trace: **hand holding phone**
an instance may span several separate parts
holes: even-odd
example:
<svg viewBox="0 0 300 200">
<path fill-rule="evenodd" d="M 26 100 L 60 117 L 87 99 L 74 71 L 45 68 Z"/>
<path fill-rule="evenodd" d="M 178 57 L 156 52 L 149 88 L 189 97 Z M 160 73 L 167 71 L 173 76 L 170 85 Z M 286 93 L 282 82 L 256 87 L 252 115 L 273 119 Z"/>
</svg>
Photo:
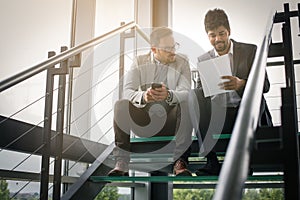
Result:
<svg viewBox="0 0 300 200">
<path fill-rule="evenodd" d="M 151 83 L 151 89 L 161 88 L 162 86 L 162 84 L 160 83 Z"/>
</svg>

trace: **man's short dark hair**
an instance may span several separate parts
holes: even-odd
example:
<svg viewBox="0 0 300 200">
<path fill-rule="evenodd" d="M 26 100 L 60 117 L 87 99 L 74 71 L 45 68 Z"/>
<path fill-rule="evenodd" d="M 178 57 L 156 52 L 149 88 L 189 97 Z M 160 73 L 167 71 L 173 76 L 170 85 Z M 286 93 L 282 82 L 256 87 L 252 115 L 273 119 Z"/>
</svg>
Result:
<svg viewBox="0 0 300 200">
<path fill-rule="evenodd" d="M 228 18 L 224 10 L 217 8 L 213 9 L 215 10 L 209 10 L 206 14 L 204 22 L 206 32 L 217 29 L 218 27 L 223 26 L 229 31 L 230 31 L 230 27 Z"/>
<path fill-rule="evenodd" d="M 173 34 L 173 32 L 170 28 L 164 27 L 157 27 L 159 28 L 155 28 L 152 32 L 150 36 L 150 42 L 151 46 L 158 46 L 160 42 L 161 37 L 162 38 Z"/>
</svg>

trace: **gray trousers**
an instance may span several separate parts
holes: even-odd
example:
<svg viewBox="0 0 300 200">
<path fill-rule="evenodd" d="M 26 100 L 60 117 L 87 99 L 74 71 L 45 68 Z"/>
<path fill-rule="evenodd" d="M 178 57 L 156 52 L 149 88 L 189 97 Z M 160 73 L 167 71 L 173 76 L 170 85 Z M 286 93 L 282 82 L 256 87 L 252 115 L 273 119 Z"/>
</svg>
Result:
<svg viewBox="0 0 300 200">
<path fill-rule="evenodd" d="M 190 108 L 195 108 L 189 111 L 192 113 L 194 112 L 194 116 L 197 116 L 192 118 L 192 123 L 196 134 L 198 138 L 199 144 L 200 152 L 205 155 L 215 151 L 214 148 L 217 142 L 217 140 L 213 138 L 213 134 L 231 134 L 233 129 L 239 107 L 225 107 L 215 102 L 209 97 L 204 97 L 203 90 L 198 88 L 192 90 L 189 99 Z"/>
<path fill-rule="evenodd" d="M 114 155 L 117 161 L 123 160 L 121 161 L 129 162 L 129 157 L 131 152 L 130 135 L 131 130 L 136 135 L 140 137 L 165 136 L 176 136 L 174 154 L 174 161 L 180 158 L 188 162 L 190 151 L 192 127 L 188 110 L 187 101 L 174 106 L 167 106 L 166 108 L 154 104 L 150 109 L 144 108 L 139 108 L 135 106 L 128 100 L 123 99 L 116 102 L 114 109 L 114 121 L 115 143 Z M 159 149 L 158 152 L 164 153 L 164 149 Z M 165 150 L 169 148 L 167 146 Z"/>
</svg>

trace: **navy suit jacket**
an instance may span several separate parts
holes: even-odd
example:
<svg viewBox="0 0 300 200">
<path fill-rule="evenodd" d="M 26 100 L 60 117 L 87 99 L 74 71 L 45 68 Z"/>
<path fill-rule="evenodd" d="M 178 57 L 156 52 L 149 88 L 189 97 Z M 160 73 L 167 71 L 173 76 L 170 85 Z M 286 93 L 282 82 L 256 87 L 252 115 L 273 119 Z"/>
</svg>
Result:
<svg viewBox="0 0 300 200">
<path fill-rule="evenodd" d="M 254 60 L 257 48 L 255 45 L 251 44 L 244 43 L 238 42 L 231 40 L 233 44 L 233 62 L 234 68 L 233 66 L 234 71 L 233 74 L 237 77 L 241 79 L 247 80 Z M 262 97 L 262 99 L 260 111 L 259 126 L 273 126 L 272 121 L 271 115 L 267 106 L 266 101 L 264 97 Z M 216 57 L 214 50 L 211 50 L 197 58 L 199 63 L 200 62 L 211 59 Z M 268 92 L 270 88 L 270 84 L 268 78 L 267 73 L 266 73 L 264 85 L 263 89 L 263 93 L 264 93 Z M 242 97 L 244 92 L 244 88 L 240 89 L 242 90 L 237 91 L 237 92 L 242 99 Z M 200 89 L 201 87 L 201 82 L 199 85 Z"/>
</svg>

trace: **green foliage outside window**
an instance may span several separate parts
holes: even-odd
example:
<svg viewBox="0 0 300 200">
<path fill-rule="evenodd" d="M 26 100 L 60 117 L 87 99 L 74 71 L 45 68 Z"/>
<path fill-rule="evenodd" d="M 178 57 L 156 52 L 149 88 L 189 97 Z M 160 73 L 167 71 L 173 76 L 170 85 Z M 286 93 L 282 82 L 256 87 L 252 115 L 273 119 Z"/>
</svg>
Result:
<svg viewBox="0 0 300 200">
<path fill-rule="evenodd" d="M 284 200 L 284 193 L 283 189 L 269 189 L 263 188 L 265 189 L 261 189 L 255 190 L 256 189 L 248 190 L 244 193 L 244 195 L 243 200 Z"/>
<path fill-rule="evenodd" d="M 249 189 L 245 190 L 243 196 L 242 200 L 284 200 L 284 194 L 283 189 L 267 189 L 263 188 L 265 189 Z M 176 200 L 183 200 L 181 199 L 188 200 L 211 200 L 215 191 L 212 189 L 175 189 L 173 195 L 173 199 Z"/>
<path fill-rule="evenodd" d="M 120 195 L 118 193 L 118 188 L 113 186 L 108 186 L 110 187 L 104 187 L 101 191 L 97 196 L 95 199 L 96 200 L 118 200 L 118 199 Z"/>
<path fill-rule="evenodd" d="M 0 199 L 3 200 L 8 200 L 10 199 L 9 195 L 8 184 L 6 181 L 7 180 L 0 180 Z"/>
<path fill-rule="evenodd" d="M 212 189 L 175 189 L 173 195 L 173 199 L 176 200 L 183 200 L 181 199 L 188 200 L 211 200 L 213 196 L 214 192 L 214 190 Z"/>
</svg>

